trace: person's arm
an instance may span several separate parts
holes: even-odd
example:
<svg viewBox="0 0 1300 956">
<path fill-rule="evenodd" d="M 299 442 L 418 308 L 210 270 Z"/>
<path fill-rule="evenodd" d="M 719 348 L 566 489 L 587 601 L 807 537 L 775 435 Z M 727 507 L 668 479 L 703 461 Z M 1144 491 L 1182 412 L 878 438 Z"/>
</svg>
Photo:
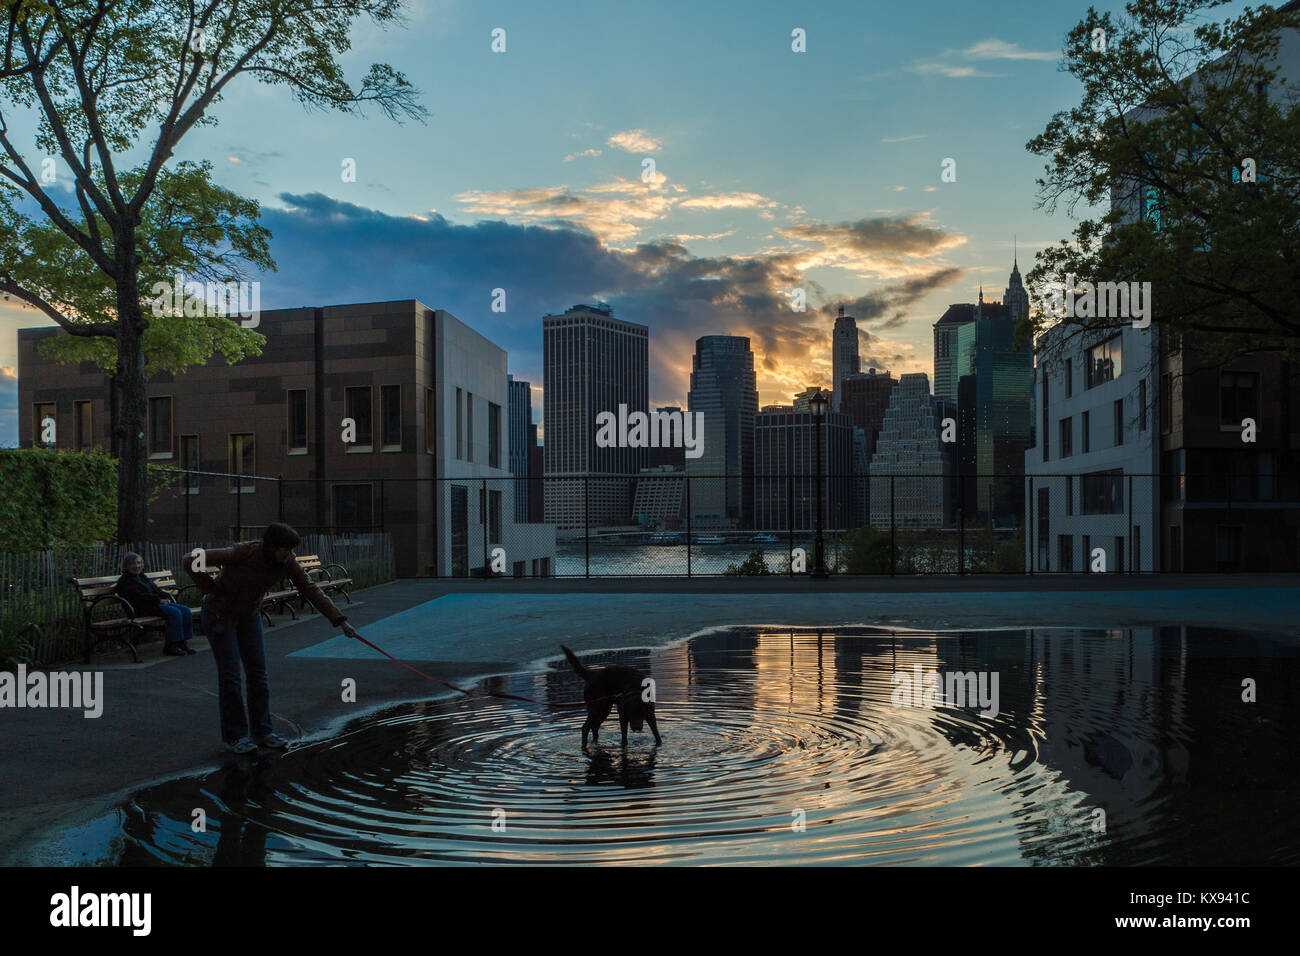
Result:
<svg viewBox="0 0 1300 956">
<path fill-rule="evenodd" d="M 295 558 L 291 556 L 287 568 L 287 577 L 302 597 L 308 601 L 334 626 L 341 626 L 346 621 L 346 617 L 301 567 Z"/>
<path fill-rule="evenodd" d="M 187 556 L 183 562 L 185 571 L 199 589 L 200 593 L 206 595 L 212 592 L 215 586 L 212 576 L 206 572 L 194 570 L 193 565 L 194 558 Z M 205 550 L 204 558 L 206 567 L 218 567 L 227 563 L 232 559 L 234 552 L 233 548 Z"/>
</svg>

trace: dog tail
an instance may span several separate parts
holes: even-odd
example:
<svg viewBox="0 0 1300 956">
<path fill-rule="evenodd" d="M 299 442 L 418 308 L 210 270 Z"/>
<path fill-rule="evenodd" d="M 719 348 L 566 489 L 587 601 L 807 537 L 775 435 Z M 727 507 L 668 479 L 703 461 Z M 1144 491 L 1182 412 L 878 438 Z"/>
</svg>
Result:
<svg viewBox="0 0 1300 956">
<path fill-rule="evenodd" d="M 589 674 L 588 670 L 570 649 L 562 645 L 560 645 L 568 661 L 579 677 L 586 680 Z"/>
</svg>

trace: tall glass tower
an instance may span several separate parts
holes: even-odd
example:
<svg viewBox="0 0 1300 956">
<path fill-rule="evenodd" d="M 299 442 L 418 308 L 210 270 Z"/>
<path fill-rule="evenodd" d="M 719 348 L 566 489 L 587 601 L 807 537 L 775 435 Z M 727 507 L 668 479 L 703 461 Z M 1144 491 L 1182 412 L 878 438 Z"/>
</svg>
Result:
<svg viewBox="0 0 1300 956">
<path fill-rule="evenodd" d="M 686 460 L 687 475 L 692 479 L 690 489 L 692 516 L 704 527 L 748 527 L 753 517 L 753 461 L 754 421 L 759 407 L 753 356 L 747 336 L 708 335 L 697 339 L 688 397 L 688 414 L 703 413 L 703 455 Z"/>
</svg>

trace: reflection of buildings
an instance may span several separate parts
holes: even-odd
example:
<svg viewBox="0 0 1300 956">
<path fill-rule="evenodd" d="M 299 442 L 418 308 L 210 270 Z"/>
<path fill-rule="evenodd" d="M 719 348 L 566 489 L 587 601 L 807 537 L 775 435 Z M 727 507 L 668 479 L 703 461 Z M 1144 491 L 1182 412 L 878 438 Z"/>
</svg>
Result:
<svg viewBox="0 0 1300 956">
<path fill-rule="evenodd" d="M 563 529 L 627 523 L 631 518 L 632 478 L 646 463 L 646 448 L 621 447 L 599 448 L 596 443 L 596 416 L 602 412 L 618 413 L 621 404 L 630 411 L 648 411 L 648 327 L 615 319 L 609 306 L 576 305 L 560 314 L 543 317 L 545 454 L 545 518 Z"/>
<path fill-rule="evenodd" d="M 753 459 L 754 419 L 759 407 L 753 360 L 748 338 L 743 336 L 709 335 L 697 339 L 688 398 L 689 414 L 703 414 L 702 455 L 686 460 L 686 472 L 692 478 L 690 500 L 694 528 L 747 527 L 751 521 L 753 510 Z"/>
<path fill-rule="evenodd" d="M 765 406 L 755 419 L 755 528 L 763 530 L 809 530 L 816 526 L 817 426 L 814 414 L 780 406 Z M 853 451 L 853 429 L 846 415 L 827 411 L 822 425 L 823 523 L 827 529 L 848 528 L 852 523 L 854 506 Z"/>
</svg>

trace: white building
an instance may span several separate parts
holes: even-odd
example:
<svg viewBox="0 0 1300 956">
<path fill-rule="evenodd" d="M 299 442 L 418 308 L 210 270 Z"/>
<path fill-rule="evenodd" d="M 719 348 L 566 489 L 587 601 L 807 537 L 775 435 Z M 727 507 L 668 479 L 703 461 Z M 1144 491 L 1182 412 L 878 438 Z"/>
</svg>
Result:
<svg viewBox="0 0 1300 956">
<path fill-rule="evenodd" d="M 1074 326 L 1056 325 L 1039 337 L 1034 378 L 1035 443 L 1025 453 L 1026 491 L 1026 570 L 1083 572 L 1095 567 L 1110 572 L 1158 570 L 1159 566 L 1158 444 L 1155 420 L 1154 329 L 1134 329 L 1130 322 L 1117 329 L 1086 333 Z"/>
</svg>

